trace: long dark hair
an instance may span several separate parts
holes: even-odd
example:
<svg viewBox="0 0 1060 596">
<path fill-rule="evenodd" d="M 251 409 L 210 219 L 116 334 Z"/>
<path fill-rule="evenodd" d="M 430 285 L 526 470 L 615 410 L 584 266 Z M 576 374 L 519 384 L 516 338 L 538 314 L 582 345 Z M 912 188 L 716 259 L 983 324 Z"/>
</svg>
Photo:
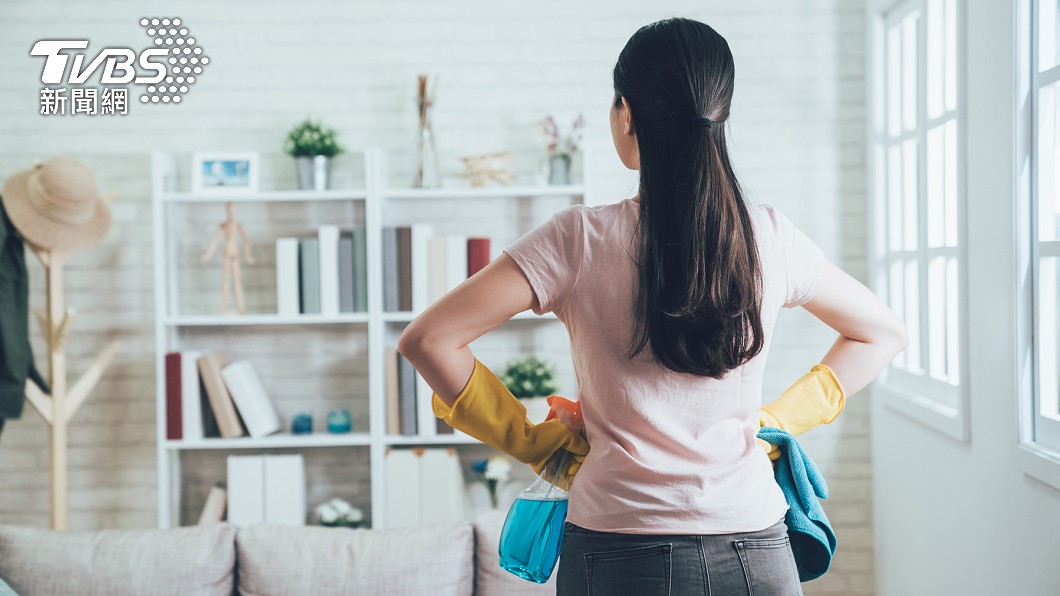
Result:
<svg viewBox="0 0 1060 596">
<path fill-rule="evenodd" d="M 632 358 L 649 344 L 656 360 L 670 370 L 715 378 L 757 356 L 764 344 L 761 316 L 761 266 L 749 212 L 727 154 L 724 126 L 729 114 L 734 85 L 734 62 L 726 40 L 707 24 L 685 18 L 670 18 L 644 26 L 631 37 L 620 54 L 613 72 L 616 107 L 624 96 L 629 105 L 640 156 L 639 255 L 634 313 L 635 327 L 628 354 Z"/>
</svg>

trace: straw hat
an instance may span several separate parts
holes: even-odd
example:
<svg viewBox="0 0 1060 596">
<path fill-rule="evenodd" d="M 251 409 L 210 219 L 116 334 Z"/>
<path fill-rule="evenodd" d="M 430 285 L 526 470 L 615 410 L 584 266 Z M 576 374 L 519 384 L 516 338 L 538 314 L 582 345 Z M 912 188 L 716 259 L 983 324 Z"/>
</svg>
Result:
<svg viewBox="0 0 1060 596">
<path fill-rule="evenodd" d="M 84 164 L 70 157 L 56 157 L 44 163 L 16 173 L 7 180 L 0 194 L 5 209 L 13 225 L 25 239 L 43 249 L 67 252 L 87 248 L 99 242 L 105 236 L 110 224 L 110 215 L 106 205 L 100 198 L 93 173 Z"/>
</svg>

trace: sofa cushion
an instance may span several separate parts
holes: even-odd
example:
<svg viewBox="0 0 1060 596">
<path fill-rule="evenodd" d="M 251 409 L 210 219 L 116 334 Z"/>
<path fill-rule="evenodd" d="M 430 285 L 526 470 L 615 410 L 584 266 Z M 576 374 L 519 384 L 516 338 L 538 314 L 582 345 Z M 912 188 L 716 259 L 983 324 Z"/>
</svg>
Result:
<svg viewBox="0 0 1060 596">
<path fill-rule="evenodd" d="M 546 584 L 538 584 L 521 578 L 504 570 L 500 566 L 498 550 L 500 536 L 507 512 L 494 510 L 479 517 L 474 524 L 476 551 L 476 585 L 475 590 L 476 596 L 538 596 L 545 595 L 554 596 L 556 592 L 556 575 L 555 570 Z"/>
<path fill-rule="evenodd" d="M 33 595 L 67 594 L 148 595 L 230 595 L 233 589 L 235 556 L 234 549 L 235 529 L 226 523 L 212 526 L 178 528 L 163 530 L 108 530 L 72 532 L 6 525 L 0 525 L 0 575 L 18 594 Z"/>
<path fill-rule="evenodd" d="M 470 524 L 451 524 L 402 529 L 378 530 L 314 527 L 293 527 L 257 524 L 239 530 L 236 538 L 240 595 L 263 596 L 301 594 L 354 594 L 400 596 L 471 596 L 473 589 L 473 533 Z"/>
</svg>

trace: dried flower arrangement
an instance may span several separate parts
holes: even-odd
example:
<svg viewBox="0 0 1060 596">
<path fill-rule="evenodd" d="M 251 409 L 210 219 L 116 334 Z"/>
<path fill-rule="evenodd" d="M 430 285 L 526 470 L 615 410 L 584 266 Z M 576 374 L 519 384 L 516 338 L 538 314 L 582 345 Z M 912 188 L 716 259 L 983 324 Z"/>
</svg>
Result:
<svg viewBox="0 0 1060 596">
<path fill-rule="evenodd" d="M 547 140 L 547 148 L 549 156 L 570 156 L 577 151 L 580 144 L 585 123 L 583 115 L 579 114 L 573 123 L 569 134 L 562 135 L 556 122 L 551 114 L 538 123 Z"/>
</svg>

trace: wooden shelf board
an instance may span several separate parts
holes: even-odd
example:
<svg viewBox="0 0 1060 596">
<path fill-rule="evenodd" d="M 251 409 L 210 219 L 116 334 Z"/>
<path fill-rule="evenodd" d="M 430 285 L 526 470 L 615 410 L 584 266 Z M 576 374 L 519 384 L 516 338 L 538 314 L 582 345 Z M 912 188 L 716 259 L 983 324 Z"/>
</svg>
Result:
<svg viewBox="0 0 1060 596">
<path fill-rule="evenodd" d="M 446 435 L 440 435 L 423 437 L 421 436 L 402 436 L 390 435 L 386 436 L 385 441 L 388 446 L 419 446 L 470 445 L 483 444 L 475 438 L 464 435 L 448 434 Z"/>
<path fill-rule="evenodd" d="M 314 433 L 303 435 L 294 435 L 287 433 L 281 433 L 258 438 L 244 437 L 232 439 L 216 438 L 211 438 L 192 440 L 165 440 L 165 448 L 172 450 L 218 450 L 268 448 L 302 448 L 325 447 L 354 446 L 368 446 L 371 440 L 367 433 Z"/>
<path fill-rule="evenodd" d="M 421 188 L 394 188 L 384 189 L 379 193 L 383 199 L 440 199 L 463 198 L 519 198 L 542 197 L 582 196 L 586 193 L 583 184 L 571 185 L 506 186 Z"/>
<path fill-rule="evenodd" d="M 306 191 L 300 190 L 283 190 L 261 191 L 250 194 L 224 194 L 179 192 L 171 192 L 163 194 L 161 199 L 165 202 L 180 203 L 217 202 L 296 202 L 362 200 L 366 198 L 366 191 L 362 189 L 347 189 L 344 190 Z"/>
<path fill-rule="evenodd" d="M 369 314 L 362 313 L 342 313 L 335 315 L 306 314 L 292 315 L 264 314 L 229 315 L 183 315 L 167 318 L 164 323 L 168 326 L 178 327 L 189 326 L 236 326 L 259 325 L 308 325 L 331 324 L 363 324 L 368 322 Z"/>
<path fill-rule="evenodd" d="M 406 311 L 400 311 L 398 312 L 386 312 L 382 313 L 382 320 L 385 322 L 402 323 L 408 323 L 421 313 Z M 509 321 L 540 321 L 559 320 L 554 313 L 548 313 L 540 316 L 535 314 L 531 311 L 524 311 L 513 316 Z"/>
</svg>

